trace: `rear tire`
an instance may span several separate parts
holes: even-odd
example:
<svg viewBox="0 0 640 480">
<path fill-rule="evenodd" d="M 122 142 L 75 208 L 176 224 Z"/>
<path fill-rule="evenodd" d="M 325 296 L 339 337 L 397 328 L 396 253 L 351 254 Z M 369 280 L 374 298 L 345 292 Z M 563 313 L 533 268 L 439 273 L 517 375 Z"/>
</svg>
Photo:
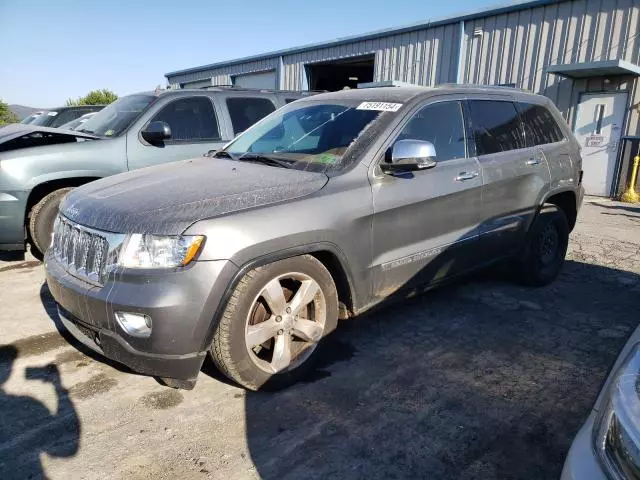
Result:
<svg viewBox="0 0 640 480">
<path fill-rule="evenodd" d="M 278 390 L 297 382 L 311 372 L 323 345 L 322 339 L 336 328 L 338 317 L 338 299 L 335 284 L 329 272 L 320 261 L 308 254 L 282 260 L 249 271 L 237 285 L 216 328 L 210 353 L 215 364 L 227 377 L 250 390 Z"/>
<path fill-rule="evenodd" d="M 31 253 L 38 259 L 42 260 L 45 253 L 51 242 L 53 227 L 55 219 L 58 213 L 59 205 L 64 196 L 72 190 L 72 186 L 56 190 L 48 194 L 32 207 L 29 216 L 29 234 L 31 242 Z"/>
<path fill-rule="evenodd" d="M 558 276 L 564 263 L 569 239 L 569 227 L 565 214 L 556 205 L 544 205 L 535 219 L 528 234 L 526 242 L 515 263 L 515 274 L 518 281 L 523 284 L 536 287 L 548 285 Z"/>
</svg>

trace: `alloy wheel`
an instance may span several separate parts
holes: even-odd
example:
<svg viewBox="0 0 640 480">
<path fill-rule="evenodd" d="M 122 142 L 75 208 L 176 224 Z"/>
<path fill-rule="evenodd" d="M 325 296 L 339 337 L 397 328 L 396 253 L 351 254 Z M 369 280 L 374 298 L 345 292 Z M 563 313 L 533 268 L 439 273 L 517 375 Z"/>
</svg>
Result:
<svg viewBox="0 0 640 480">
<path fill-rule="evenodd" d="M 303 273 L 291 272 L 277 277 L 269 281 L 254 299 L 246 320 L 245 341 L 251 359 L 261 369 L 271 374 L 293 370 L 307 360 L 317 346 L 324 333 L 327 311 L 325 298 L 319 284 L 311 277 Z"/>
</svg>

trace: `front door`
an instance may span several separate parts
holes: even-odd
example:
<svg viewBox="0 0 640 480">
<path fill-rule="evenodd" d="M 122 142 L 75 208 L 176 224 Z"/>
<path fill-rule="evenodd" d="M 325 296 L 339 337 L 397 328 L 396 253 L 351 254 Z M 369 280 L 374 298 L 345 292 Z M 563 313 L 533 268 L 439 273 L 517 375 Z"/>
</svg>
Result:
<svg viewBox="0 0 640 480">
<path fill-rule="evenodd" d="M 171 130 L 171 137 L 160 144 L 151 145 L 142 138 L 139 131 L 132 128 L 127 135 L 127 157 L 129 170 L 145 167 L 157 164 L 187 159 L 201 156 L 210 150 L 219 148 L 225 144 L 221 139 L 218 122 L 213 103 L 209 97 L 204 96 L 181 97 L 170 101 L 151 117 L 145 125 L 153 121 L 161 121 L 167 123 Z"/>
<path fill-rule="evenodd" d="M 577 109 L 575 125 L 575 136 L 582 147 L 583 184 L 587 194 L 601 196 L 610 196 L 614 179 L 616 159 L 624 120 L 627 101 L 627 92 L 618 93 L 595 93 L 583 94 Z"/>
<path fill-rule="evenodd" d="M 405 139 L 429 141 L 435 146 L 437 166 L 427 170 L 395 175 L 383 175 L 376 169 L 372 179 L 372 186 L 374 211 L 372 236 L 374 279 L 373 294 L 381 300 L 399 290 L 406 290 L 427 285 L 469 269 L 474 261 L 473 245 L 477 239 L 477 230 L 480 219 L 482 180 L 477 160 L 467 155 L 461 105 L 459 101 L 446 101 L 427 105 L 418 110 L 404 126 L 395 141 Z"/>
</svg>

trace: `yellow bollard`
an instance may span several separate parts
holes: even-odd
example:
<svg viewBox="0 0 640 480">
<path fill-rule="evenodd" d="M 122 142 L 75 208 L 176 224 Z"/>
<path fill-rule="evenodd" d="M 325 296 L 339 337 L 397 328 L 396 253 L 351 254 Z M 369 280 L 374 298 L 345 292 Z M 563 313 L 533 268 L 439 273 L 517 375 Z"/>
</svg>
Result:
<svg viewBox="0 0 640 480">
<path fill-rule="evenodd" d="M 629 203 L 636 203 L 640 202 L 640 196 L 635 190 L 635 186 L 637 178 L 638 170 L 640 163 L 640 155 L 634 157 L 634 161 L 631 178 L 630 184 L 628 188 L 621 197 L 621 201 Z"/>
</svg>

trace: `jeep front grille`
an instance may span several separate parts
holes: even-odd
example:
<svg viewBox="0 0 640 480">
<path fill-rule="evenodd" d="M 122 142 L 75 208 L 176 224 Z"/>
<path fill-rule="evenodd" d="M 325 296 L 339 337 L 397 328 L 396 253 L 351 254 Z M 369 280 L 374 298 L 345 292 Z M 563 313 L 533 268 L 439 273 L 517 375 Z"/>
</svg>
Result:
<svg viewBox="0 0 640 480">
<path fill-rule="evenodd" d="M 85 228 L 73 223 L 59 215 L 54 226 L 54 237 L 52 245 L 53 254 L 69 273 L 79 278 L 93 282 L 102 283 L 101 279 L 103 275 L 109 246 L 106 237 L 90 229 Z"/>
</svg>

